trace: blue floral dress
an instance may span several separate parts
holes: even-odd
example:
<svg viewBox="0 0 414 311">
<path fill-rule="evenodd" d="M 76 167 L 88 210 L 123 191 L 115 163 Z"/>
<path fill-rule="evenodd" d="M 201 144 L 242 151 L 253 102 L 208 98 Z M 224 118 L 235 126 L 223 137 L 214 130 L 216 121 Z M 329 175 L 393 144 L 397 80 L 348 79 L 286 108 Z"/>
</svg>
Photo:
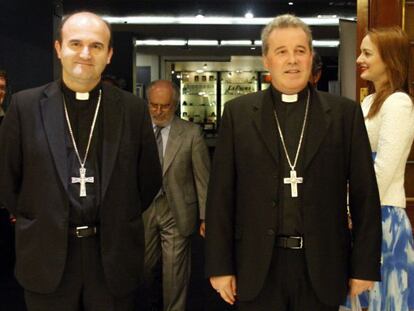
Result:
<svg viewBox="0 0 414 311">
<path fill-rule="evenodd" d="M 359 296 L 360 302 L 363 308 L 369 307 L 369 311 L 403 311 L 414 310 L 414 246 L 412 228 L 404 208 L 389 206 L 382 206 L 382 225 L 383 237 L 382 241 L 381 274 L 381 282 L 376 282 L 373 289 L 365 292 Z M 349 298 L 345 307 L 350 308 Z M 375 152 L 372 157 L 375 159 Z"/>
</svg>

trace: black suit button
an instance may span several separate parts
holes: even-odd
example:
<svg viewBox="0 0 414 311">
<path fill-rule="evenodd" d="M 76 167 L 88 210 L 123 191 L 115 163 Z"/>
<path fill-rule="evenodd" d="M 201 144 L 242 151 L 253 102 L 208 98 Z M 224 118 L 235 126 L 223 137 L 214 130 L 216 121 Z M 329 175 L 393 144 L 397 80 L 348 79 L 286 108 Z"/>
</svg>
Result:
<svg viewBox="0 0 414 311">
<path fill-rule="evenodd" d="M 274 230 L 272 229 L 268 229 L 267 231 L 267 235 L 272 236 L 275 234 Z"/>
</svg>

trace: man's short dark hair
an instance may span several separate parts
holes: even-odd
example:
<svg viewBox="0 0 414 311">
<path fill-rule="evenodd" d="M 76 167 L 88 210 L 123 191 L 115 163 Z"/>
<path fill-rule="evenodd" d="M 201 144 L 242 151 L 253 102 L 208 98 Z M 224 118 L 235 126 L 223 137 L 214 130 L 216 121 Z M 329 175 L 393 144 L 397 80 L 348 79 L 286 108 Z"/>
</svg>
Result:
<svg viewBox="0 0 414 311">
<path fill-rule="evenodd" d="M 82 13 L 87 13 L 97 15 L 98 17 L 100 16 L 92 12 L 86 11 L 77 11 L 63 17 L 63 19 L 62 19 L 57 33 L 57 37 L 56 39 L 61 45 L 62 43 L 62 30 L 64 25 L 67 21 L 69 19 L 73 16 Z M 113 37 L 112 28 L 109 22 L 101 18 L 101 19 L 107 27 L 109 32 L 109 43 L 108 47 L 109 49 L 113 47 Z"/>
</svg>

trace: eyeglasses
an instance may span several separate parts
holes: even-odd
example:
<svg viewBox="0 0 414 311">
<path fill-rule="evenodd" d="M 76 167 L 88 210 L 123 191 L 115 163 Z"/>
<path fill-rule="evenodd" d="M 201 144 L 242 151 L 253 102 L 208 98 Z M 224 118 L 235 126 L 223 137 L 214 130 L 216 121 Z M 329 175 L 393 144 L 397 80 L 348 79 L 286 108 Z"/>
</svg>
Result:
<svg viewBox="0 0 414 311">
<path fill-rule="evenodd" d="M 161 109 L 159 110 L 165 111 L 169 110 L 172 105 L 173 104 L 158 104 L 150 103 L 149 105 L 151 110 L 156 110 Z"/>
</svg>

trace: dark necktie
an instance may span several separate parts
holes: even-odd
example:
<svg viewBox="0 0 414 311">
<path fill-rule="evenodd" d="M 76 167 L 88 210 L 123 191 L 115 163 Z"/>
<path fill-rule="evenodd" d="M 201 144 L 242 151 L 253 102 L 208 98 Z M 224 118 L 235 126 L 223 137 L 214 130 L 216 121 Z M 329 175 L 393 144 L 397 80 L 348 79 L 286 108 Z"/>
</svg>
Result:
<svg viewBox="0 0 414 311">
<path fill-rule="evenodd" d="M 161 131 L 164 128 L 160 126 L 156 126 L 155 134 L 158 150 L 159 154 L 159 158 L 161 166 L 162 168 L 163 164 L 163 141 Z"/>
</svg>

